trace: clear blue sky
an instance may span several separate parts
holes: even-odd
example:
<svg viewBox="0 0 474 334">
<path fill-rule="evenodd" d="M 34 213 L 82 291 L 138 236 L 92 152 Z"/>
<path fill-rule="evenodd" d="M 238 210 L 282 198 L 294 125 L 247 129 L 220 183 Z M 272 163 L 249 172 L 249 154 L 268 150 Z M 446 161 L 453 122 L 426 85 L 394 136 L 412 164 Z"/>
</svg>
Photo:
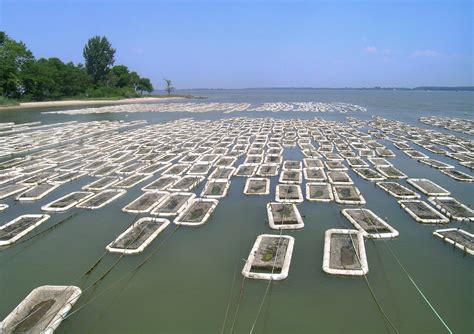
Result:
<svg viewBox="0 0 474 334">
<path fill-rule="evenodd" d="M 257 0 L 237 1 L 206 1 L 84 0 L 80 1 L 0 0 L 0 29 L 6 31 L 12 38 L 24 41 L 37 57 L 58 57 L 65 61 L 82 62 L 82 47 L 90 36 L 106 35 L 117 50 L 115 64 L 124 64 L 143 75 L 151 78 L 156 87 L 162 86 L 162 78 L 171 78 L 177 88 L 312 87 L 412 86 L 427 85 L 473 85 L 473 7 L 471 1 L 446 0 L 442 1 L 407 0 L 403 1 L 376 0 L 368 1 L 339 0 L 325 1 L 261 1 Z"/>
</svg>

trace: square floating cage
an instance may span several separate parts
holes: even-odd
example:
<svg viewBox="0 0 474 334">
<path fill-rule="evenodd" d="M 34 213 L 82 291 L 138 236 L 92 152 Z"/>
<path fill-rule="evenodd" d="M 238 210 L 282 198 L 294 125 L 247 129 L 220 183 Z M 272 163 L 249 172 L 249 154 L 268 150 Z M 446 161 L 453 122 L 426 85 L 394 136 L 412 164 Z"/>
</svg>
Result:
<svg viewBox="0 0 474 334">
<path fill-rule="evenodd" d="M 345 172 L 341 171 L 328 171 L 327 174 L 328 180 L 331 184 L 336 185 L 349 185 L 353 184 L 353 182 L 349 175 Z"/>
<path fill-rule="evenodd" d="M 181 179 L 178 176 L 164 175 L 142 188 L 141 190 L 147 192 L 152 191 L 150 192 L 163 190 L 167 189 L 175 183 L 179 181 Z"/>
<path fill-rule="evenodd" d="M 343 209 L 341 212 L 357 229 L 363 233 L 364 237 L 376 239 L 385 238 L 396 238 L 400 233 L 370 210 L 361 208 L 359 209 Z"/>
<path fill-rule="evenodd" d="M 458 181 L 465 182 L 474 182 L 474 177 L 466 173 L 462 172 L 452 169 L 443 169 L 442 172 L 443 173 L 448 176 Z"/>
<path fill-rule="evenodd" d="M 451 244 L 467 253 L 474 256 L 474 235 L 464 230 L 456 228 L 449 228 L 447 229 L 440 229 L 433 232 L 433 236 L 434 235 L 441 238 Z"/>
<path fill-rule="evenodd" d="M 285 171 L 301 171 L 302 169 L 302 163 L 301 161 L 293 160 L 285 160 L 282 168 Z"/>
<path fill-rule="evenodd" d="M 418 222 L 428 224 L 444 224 L 449 222 L 449 219 L 433 208 L 425 202 L 420 200 L 399 200 L 398 202 L 404 210 Z"/>
<path fill-rule="evenodd" d="M 172 193 L 163 201 L 151 211 L 151 215 L 170 216 L 175 216 L 179 214 L 186 209 L 186 208 L 192 201 L 196 196 L 194 193 L 178 192 L 176 193 Z"/>
<path fill-rule="evenodd" d="M 44 211 L 59 212 L 66 211 L 87 198 L 95 194 L 92 192 L 75 191 L 77 192 L 72 192 L 45 205 L 40 208 Z"/>
<path fill-rule="evenodd" d="M 7 246 L 13 244 L 44 222 L 50 218 L 50 216 L 46 214 L 25 214 L 27 215 L 22 215 L 7 223 L 1 226 L 0 227 L 0 246 Z"/>
<path fill-rule="evenodd" d="M 279 182 L 282 183 L 289 183 L 300 184 L 302 181 L 302 175 L 301 171 L 295 170 L 282 170 L 282 171 L 279 178 Z"/>
<path fill-rule="evenodd" d="M 324 168 L 324 165 L 321 159 L 313 158 L 304 158 L 303 160 L 305 168 L 313 168 L 320 169 Z"/>
<path fill-rule="evenodd" d="M 325 202 L 329 202 L 334 200 L 333 191 L 331 185 L 327 183 L 323 182 L 315 182 L 313 183 L 306 183 L 306 199 L 309 201 Z"/>
<path fill-rule="evenodd" d="M 148 245 L 170 224 L 169 220 L 161 218 L 156 218 L 146 217 L 140 219 L 135 222 L 106 247 L 107 251 L 114 253 L 120 253 L 128 255 L 142 253 Z"/>
<path fill-rule="evenodd" d="M 142 213 L 146 213 L 150 212 L 153 208 L 166 199 L 170 192 L 162 191 L 155 191 L 153 192 L 147 192 L 143 194 L 123 208 L 122 211 L 130 213 L 136 213 L 134 214 Z"/>
<path fill-rule="evenodd" d="M 373 181 L 378 181 L 385 180 L 384 176 L 378 172 L 370 168 L 353 168 L 354 172 L 361 177 L 366 180 Z"/>
<path fill-rule="evenodd" d="M 210 163 L 204 162 L 200 162 L 191 166 L 191 167 L 187 172 L 187 174 L 192 175 L 207 175 L 212 166 Z"/>
<path fill-rule="evenodd" d="M 44 333 L 51 334 L 55 331 L 82 293 L 81 289 L 75 286 L 57 286 L 45 285 L 32 290 L 28 296 L 0 323 L 0 333 Z"/>
<path fill-rule="evenodd" d="M 343 164 L 343 161 L 335 160 L 327 160 L 329 161 L 325 161 L 324 164 L 328 170 L 333 171 L 345 171 L 349 169 Z"/>
<path fill-rule="evenodd" d="M 212 173 L 210 174 L 209 179 L 230 179 L 234 174 L 236 170 L 236 168 L 234 167 L 216 167 Z"/>
<path fill-rule="evenodd" d="M 179 191 L 183 192 L 190 191 L 202 182 L 205 178 L 204 176 L 196 176 L 188 175 L 183 177 L 175 183 L 174 184 L 167 188 L 167 190 L 172 191 Z"/>
<path fill-rule="evenodd" d="M 352 185 L 334 185 L 333 188 L 334 195 L 336 203 L 345 204 L 350 204 L 361 205 L 367 203 L 357 187 Z"/>
<path fill-rule="evenodd" d="M 140 183 L 152 177 L 152 175 L 134 174 L 133 174 L 121 180 L 115 184 L 114 183 L 114 187 L 127 189 L 131 188 Z"/>
<path fill-rule="evenodd" d="M 266 178 L 248 178 L 245 185 L 244 190 L 244 194 L 249 195 L 268 195 L 270 191 L 270 179 Z"/>
<path fill-rule="evenodd" d="M 414 191 L 396 182 L 377 182 L 376 185 L 397 199 L 419 199 L 420 195 Z"/>
<path fill-rule="evenodd" d="M 267 204 L 267 212 L 269 224 L 270 228 L 278 230 L 283 229 L 300 229 L 304 227 L 304 223 L 302 218 L 295 204 L 291 203 L 283 203 L 273 202 Z"/>
<path fill-rule="evenodd" d="M 295 203 L 303 202 L 304 200 L 301 189 L 300 185 L 290 184 L 278 184 L 276 187 L 276 201 L 279 202 L 297 202 Z"/>
<path fill-rule="evenodd" d="M 474 221 L 474 211 L 454 198 L 452 197 L 429 197 L 427 200 L 448 217 L 460 221 Z"/>
<path fill-rule="evenodd" d="M 78 179 L 87 174 L 86 172 L 78 172 L 75 171 L 71 172 L 67 172 L 61 173 L 58 175 L 48 180 L 49 183 L 61 185 L 72 181 Z"/>
<path fill-rule="evenodd" d="M 322 268 L 326 273 L 334 275 L 359 276 L 365 275 L 368 271 L 368 266 L 365 249 L 363 234 L 359 230 L 341 229 L 328 229 L 325 234 L 325 238 L 323 262 Z"/>
<path fill-rule="evenodd" d="M 0 199 L 2 199 L 6 198 L 10 196 L 26 190 L 27 188 L 28 190 L 28 186 L 23 184 L 11 184 L 0 188 Z"/>
<path fill-rule="evenodd" d="M 362 158 L 358 157 L 351 157 L 346 159 L 348 160 L 347 161 L 350 166 L 354 168 L 356 168 L 369 167 L 369 166 Z"/>
<path fill-rule="evenodd" d="M 407 175 L 395 167 L 393 166 L 376 166 L 376 170 L 385 177 L 391 179 L 402 179 L 407 178 Z"/>
<path fill-rule="evenodd" d="M 257 237 L 242 271 L 243 275 L 248 278 L 267 280 L 282 280 L 287 278 L 288 276 L 294 245 L 294 237 L 283 235 L 276 235 L 264 234 Z"/>
<path fill-rule="evenodd" d="M 218 200 L 214 199 L 193 199 L 190 203 L 185 210 L 184 210 L 175 218 L 174 223 L 178 225 L 195 226 L 205 224 L 218 204 Z"/>
<path fill-rule="evenodd" d="M 261 164 L 256 173 L 257 176 L 266 177 L 274 176 L 278 175 L 279 167 L 279 165 L 277 164 Z"/>
<path fill-rule="evenodd" d="M 323 169 L 319 168 L 304 168 L 303 171 L 304 177 L 306 181 L 311 181 L 322 182 L 327 180 L 327 178 L 326 174 Z"/>
<path fill-rule="evenodd" d="M 172 165 L 168 168 L 162 172 L 162 175 L 174 175 L 179 176 L 185 173 L 191 166 L 190 164 L 176 164 Z"/>
<path fill-rule="evenodd" d="M 226 196 L 227 194 L 228 189 L 230 185 L 230 181 L 226 179 L 209 179 L 204 188 L 201 194 L 201 197 L 208 198 L 221 198 Z"/>
<path fill-rule="evenodd" d="M 87 198 L 83 201 L 76 205 L 77 208 L 92 209 L 97 209 L 101 208 L 115 200 L 125 194 L 127 190 L 119 189 L 106 189 L 92 196 Z"/>
<path fill-rule="evenodd" d="M 410 185 L 417 189 L 426 195 L 431 196 L 446 196 L 451 195 L 449 191 L 443 188 L 432 181 L 427 179 L 420 179 L 411 178 L 407 179 L 407 181 Z"/>
<path fill-rule="evenodd" d="M 258 167 L 258 165 L 250 164 L 241 164 L 237 169 L 234 174 L 234 176 L 246 177 L 250 177 L 254 176 Z"/>
<path fill-rule="evenodd" d="M 110 187 L 116 183 L 120 180 L 118 177 L 112 176 L 106 176 L 92 182 L 82 187 L 83 190 L 90 191 L 100 191 L 104 190 L 109 187 Z"/>
</svg>

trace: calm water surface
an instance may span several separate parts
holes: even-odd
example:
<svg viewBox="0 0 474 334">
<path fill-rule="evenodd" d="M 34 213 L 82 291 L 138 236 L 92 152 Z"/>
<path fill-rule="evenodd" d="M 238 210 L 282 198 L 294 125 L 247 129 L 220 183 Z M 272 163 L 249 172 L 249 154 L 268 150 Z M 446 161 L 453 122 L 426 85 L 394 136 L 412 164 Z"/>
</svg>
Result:
<svg viewBox="0 0 474 334">
<path fill-rule="evenodd" d="M 241 290 L 241 268 L 257 236 L 264 233 L 278 233 L 269 229 L 266 223 L 266 203 L 273 201 L 277 177 L 272 177 L 271 195 L 247 197 L 242 194 L 245 179 L 234 177 L 227 197 L 222 199 L 207 224 L 198 228 L 179 228 L 140 270 L 116 284 L 117 280 L 152 253 L 157 245 L 171 233 L 174 227 L 170 226 L 141 255 L 124 257 L 101 283 L 85 292 L 74 309 L 92 301 L 60 325 L 58 333 L 220 333 L 230 295 L 232 299 L 226 329 L 229 334 Z M 350 175 L 366 199 L 366 207 L 385 219 L 401 233 L 397 239 L 386 241 L 365 241 L 369 267 L 368 280 L 379 302 L 400 333 L 447 333 L 444 327 L 417 292 L 389 250 L 387 244 L 394 250 L 403 265 L 447 323 L 454 333 L 472 333 L 474 329 L 474 259 L 433 237 L 432 232 L 440 226 L 419 225 L 397 204 L 396 200 L 374 185 L 350 171 Z M 323 255 L 324 233 L 329 228 L 353 228 L 340 214 L 341 205 L 306 202 L 298 206 L 305 222 L 305 229 L 283 233 L 294 236 L 296 241 L 288 280 L 272 284 L 254 333 L 393 333 L 381 315 L 363 278 L 344 278 L 327 275 L 321 269 Z M 121 212 L 121 208 L 140 195 L 143 184 L 139 184 L 113 203 L 101 209 L 92 211 L 75 209 L 62 214 L 52 214 L 52 218 L 38 229 L 42 230 L 72 214 L 79 213 L 55 229 L 35 239 L 0 252 L 0 318 L 4 318 L 33 288 L 47 284 L 88 286 L 118 259 L 118 255 L 108 254 L 88 278 L 82 274 L 103 254 L 105 246 L 133 222 L 136 216 Z M 39 109 L 0 112 L 0 121 L 56 123 L 71 120 L 86 121 L 104 119 L 125 121 L 144 119 L 151 123 L 164 122 L 178 118 L 213 119 L 237 116 L 311 119 L 316 116 L 344 122 L 346 115 L 366 119 L 374 115 L 396 119 L 421 127 L 428 127 L 417 120 L 421 116 L 431 115 L 474 118 L 474 94 L 462 92 L 271 90 L 213 90 L 209 91 L 189 91 L 193 94 L 209 96 L 208 100 L 197 102 L 295 102 L 299 101 L 346 102 L 367 107 L 368 113 L 326 114 L 284 112 L 276 113 L 249 112 L 226 114 L 215 112 L 199 114 L 175 113 L 130 113 L 67 116 L 41 114 Z M 474 203 L 474 185 L 456 181 L 436 170 L 407 157 L 386 140 L 380 141 L 398 155 L 391 161 L 410 177 L 429 178 L 452 192 L 453 197 L 472 207 Z M 249 333 L 267 286 L 267 281 L 246 280 L 233 333 Z M 41 206 L 90 182 L 93 178 L 85 177 L 60 188 L 40 201 L 28 204 L 18 204 L 12 199 L 1 201 L 11 206 L 2 216 L 3 223 L 25 213 L 39 213 Z M 419 149 L 430 157 L 455 165 L 458 170 L 471 173 L 452 159 Z M 299 149 L 285 148 L 284 159 L 303 159 Z M 461 227 L 473 234 L 474 230 L 472 223 L 449 222 L 449 227 Z M 194 191 L 200 195 L 203 184 Z M 232 285 L 237 270 L 236 283 Z"/>
</svg>

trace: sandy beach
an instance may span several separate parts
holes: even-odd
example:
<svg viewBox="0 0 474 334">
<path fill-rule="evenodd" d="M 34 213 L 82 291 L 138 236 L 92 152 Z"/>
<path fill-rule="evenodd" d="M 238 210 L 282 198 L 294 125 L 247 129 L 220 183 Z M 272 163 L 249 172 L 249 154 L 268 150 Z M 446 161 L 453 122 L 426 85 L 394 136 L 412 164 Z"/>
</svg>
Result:
<svg viewBox="0 0 474 334">
<path fill-rule="evenodd" d="M 59 107 L 73 106 L 92 105 L 108 105 L 131 104 L 156 102 L 187 99 L 184 97 L 145 97 L 141 98 L 131 98 L 116 100 L 75 100 L 53 101 L 33 102 L 29 102 L 21 103 L 15 106 L 10 106 L 0 107 L 0 111 L 7 110 L 12 110 L 28 108 L 36 108 Z"/>
</svg>

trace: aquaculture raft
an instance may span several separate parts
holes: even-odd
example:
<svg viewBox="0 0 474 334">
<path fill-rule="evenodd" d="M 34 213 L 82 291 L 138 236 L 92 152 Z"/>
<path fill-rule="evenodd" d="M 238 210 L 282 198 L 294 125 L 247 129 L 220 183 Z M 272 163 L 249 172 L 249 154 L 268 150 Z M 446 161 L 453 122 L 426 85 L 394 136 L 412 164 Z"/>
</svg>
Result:
<svg viewBox="0 0 474 334">
<path fill-rule="evenodd" d="M 153 191 L 164 190 L 171 186 L 175 183 L 181 179 L 177 176 L 164 175 L 142 188 L 142 191 Z"/>
<path fill-rule="evenodd" d="M 170 224 L 169 220 L 161 218 L 156 218 L 146 217 L 138 220 L 134 223 L 114 240 L 113 242 L 106 246 L 107 251 L 116 253 L 131 254 L 135 254 L 143 252 L 146 247 Z"/>
<path fill-rule="evenodd" d="M 32 201 L 39 200 L 59 187 L 59 185 L 55 185 L 46 183 L 42 183 L 35 186 L 23 192 L 16 197 L 17 200 L 22 201 Z"/>
<path fill-rule="evenodd" d="M 270 184 L 270 180 L 266 178 L 248 178 L 245 185 L 244 190 L 244 194 L 249 195 L 267 195 L 269 194 Z"/>
<path fill-rule="evenodd" d="M 77 192 L 72 192 L 41 207 L 42 211 L 56 211 L 54 212 L 66 211 L 87 198 L 95 194 L 91 192 L 83 192 L 79 191 Z"/>
<path fill-rule="evenodd" d="M 52 334 L 57 328 L 82 293 L 81 289 L 75 286 L 57 286 L 45 285 L 32 290 L 28 295 L 1 323 L 0 332 L 5 333 L 39 333 Z"/>
<path fill-rule="evenodd" d="M 123 208 L 122 211 L 132 213 L 145 213 L 149 212 L 157 205 L 167 198 L 170 192 L 160 191 L 154 192 L 146 192 Z"/>
<path fill-rule="evenodd" d="M 174 223 L 178 225 L 197 226 L 206 223 L 212 213 L 218 204 L 218 200 L 214 199 L 193 199 L 187 208 L 184 210 L 175 218 Z"/>
<path fill-rule="evenodd" d="M 357 230 L 341 229 L 328 229 L 325 234 L 324 255 L 322 269 L 327 273 L 337 275 L 359 276 L 364 275 L 368 272 L 368 267 L 363 236 L 363 233 Z"/>
<path fill-rule="evenodd" d="M 276 187 L 276 201 L 279 202 L 303 202 L 304 200 L 302 193 L 301 188 L 299 185 L 289 184 L 278 184 Z"/>
<path fill-rule="evenodd" d="M 407 179 L 407 182 L 414 187 L 423 193 L 429 196 L 446 196 L 451 195 L 449 191 L 443 188 L 432 181 L 427 179 L 419 179 L 409 178 L 411 179 Z"/>
<path fill-rule="evenodd" d="M 327 183 L 321 182 L 317 182 L 313 183 L 306 183 L 306 199 L 310 201 L 329 202 L 334 200 L 333 191 L 331 185 Z"/>
<path fill-rule="evenodd" d="M 250 278 L 268 280 L 282 280 L 287 279 L 294 245 L 294 237 L 283 235 L 276 235 L 264 234 L 257 237 L 242 271 L 242 273 L 245 277 Z"/>
<path fill-rule="evenodd" d="M 398 201 L 402 208 L 414 218 L 417 222 L 424 223 L 439 224 L 444 223 L 448 223 L 449 219 L 437 211 L 425 202 L 420 200 L 400 200 Z"/>
<path fill-rule="evenodd" d="M 122 189 L 106 189 L 92 196 L 87 198 L 76 206 L 77 208 L 94 209 L 98 209 L 103 207 L 109 203 L 120 197 L 126 193 L 126 190 Z"/>
<path fill-rule="evenodd" d="M 420 195 L 412 190 L 396 182 L 377 182 L 376 185 L 394 197 L 398 199 L 416 199 L 420 198 Z"/>
<path fill-rule="evenodd" d="M 172 191 L 182 191 L 180 192 L 190 191 L 194 188 L 205 179 L 204 176 L 200 176 L 188 175 L 183 177 L 172 185 L 167 188 L 167 190 Z"/>
<path fill-rule="evenodd" d="M 0 246 L 4 246 L 13 244 L 25 235 L 29 233 L 34 229 L 44 222 L 50 218 L 50 216 L 46 214 L 25 214 L 27 215 L 22 215 L 7 223 L 1 226 L 0 227 Z"/>
<path fill-rule="evenodd" d="M 455 228 L 449 228 L 447 229 L 440 229 L 433 232 L 433 235 L 439 237 L 453 245 L 458 248 L 466 252 L 471 255 L 474 255 L 474 235 L 464 230 Z"/>
<path fill-rule="evenodd" d="M 366 202 L 364 198 L 360 192 L 358 188 L 352 185 L 334 185 L 333 188 L 334 196 L 336 203 L 345 204 L 365 204 Z"/>
<path fill-rule="evenodd" d="M 380 181 L 385 179 L 385 176 L 384 176 L 378 172 L 370 168 L 364 167 L 362 168 L 353 168 L 353 171 L 361 177 L 366 180 L 373 181 Z"/>
<path fill-rule="evenodd" d="M 186 209 L 186 208 L 196 196 L 194 193 L 180 192 L 172 193 L 163 201 L 154 208 L 151 212 L 152 215 L 171 216 L 175 216 L 179 214 Z"/>
<path fill-rule="evenodd" d="M 210 179 L 206 184 L 201 194 L 201 197 L 210 198 L 221 198 L 226 196 L 230 183 L 227 179 L 221 180 Z"/>
<path fill-rule="evenodd" d="M 25 190 L 29 187 L 28 186 L 21 184 L 11 184 L 0 188 L 0 199 L 3 199 L 15 194 L 16 194 Z"/>
<path fill-rule="evenodd" d="M 339 171 L 329 171 L 327 174 L 328 179 L 331 184 L 338 185 L 349 185 L 353 184 L 353 182 L 349 175 L 345 172 Z"/>
<path fill-rule="evenodd" d="M 384 238 L 396 238 L 400 233 L 370 210 L 361 208 L 359 209 L 344 209 L 340 212 L 359 230 L 363 233 L 364 237 L 377 239 Z"/>
<path fill-rule="evenodd" d="M 101 178 L 90 183 L 82 187 L 83 190 L 92 191 L 101 191 L 113 185 L 119 181 L 119 177 L 110 176 L 106 176 L 102 178 Z"/>
<path fill-rule="evenodd" d="M 270 228 L 278 230 L 283 229 L 299 229 L 304 227 L 304 223 L 302 218 L 295 204 L 291 203 L 281 203 L 273 202 L 267 204 L 267 212 L 269 224 Z"/>
<path fill-rule="evenodd" d="M 429 197 L 428 199 L 430 203 L 431 203 L 438 209 L 447 216 L 453 219 L 460 221 L 474 221 L 474 211 L 465 205 L 461 203 L 452 197 Z"/>
</svg>

